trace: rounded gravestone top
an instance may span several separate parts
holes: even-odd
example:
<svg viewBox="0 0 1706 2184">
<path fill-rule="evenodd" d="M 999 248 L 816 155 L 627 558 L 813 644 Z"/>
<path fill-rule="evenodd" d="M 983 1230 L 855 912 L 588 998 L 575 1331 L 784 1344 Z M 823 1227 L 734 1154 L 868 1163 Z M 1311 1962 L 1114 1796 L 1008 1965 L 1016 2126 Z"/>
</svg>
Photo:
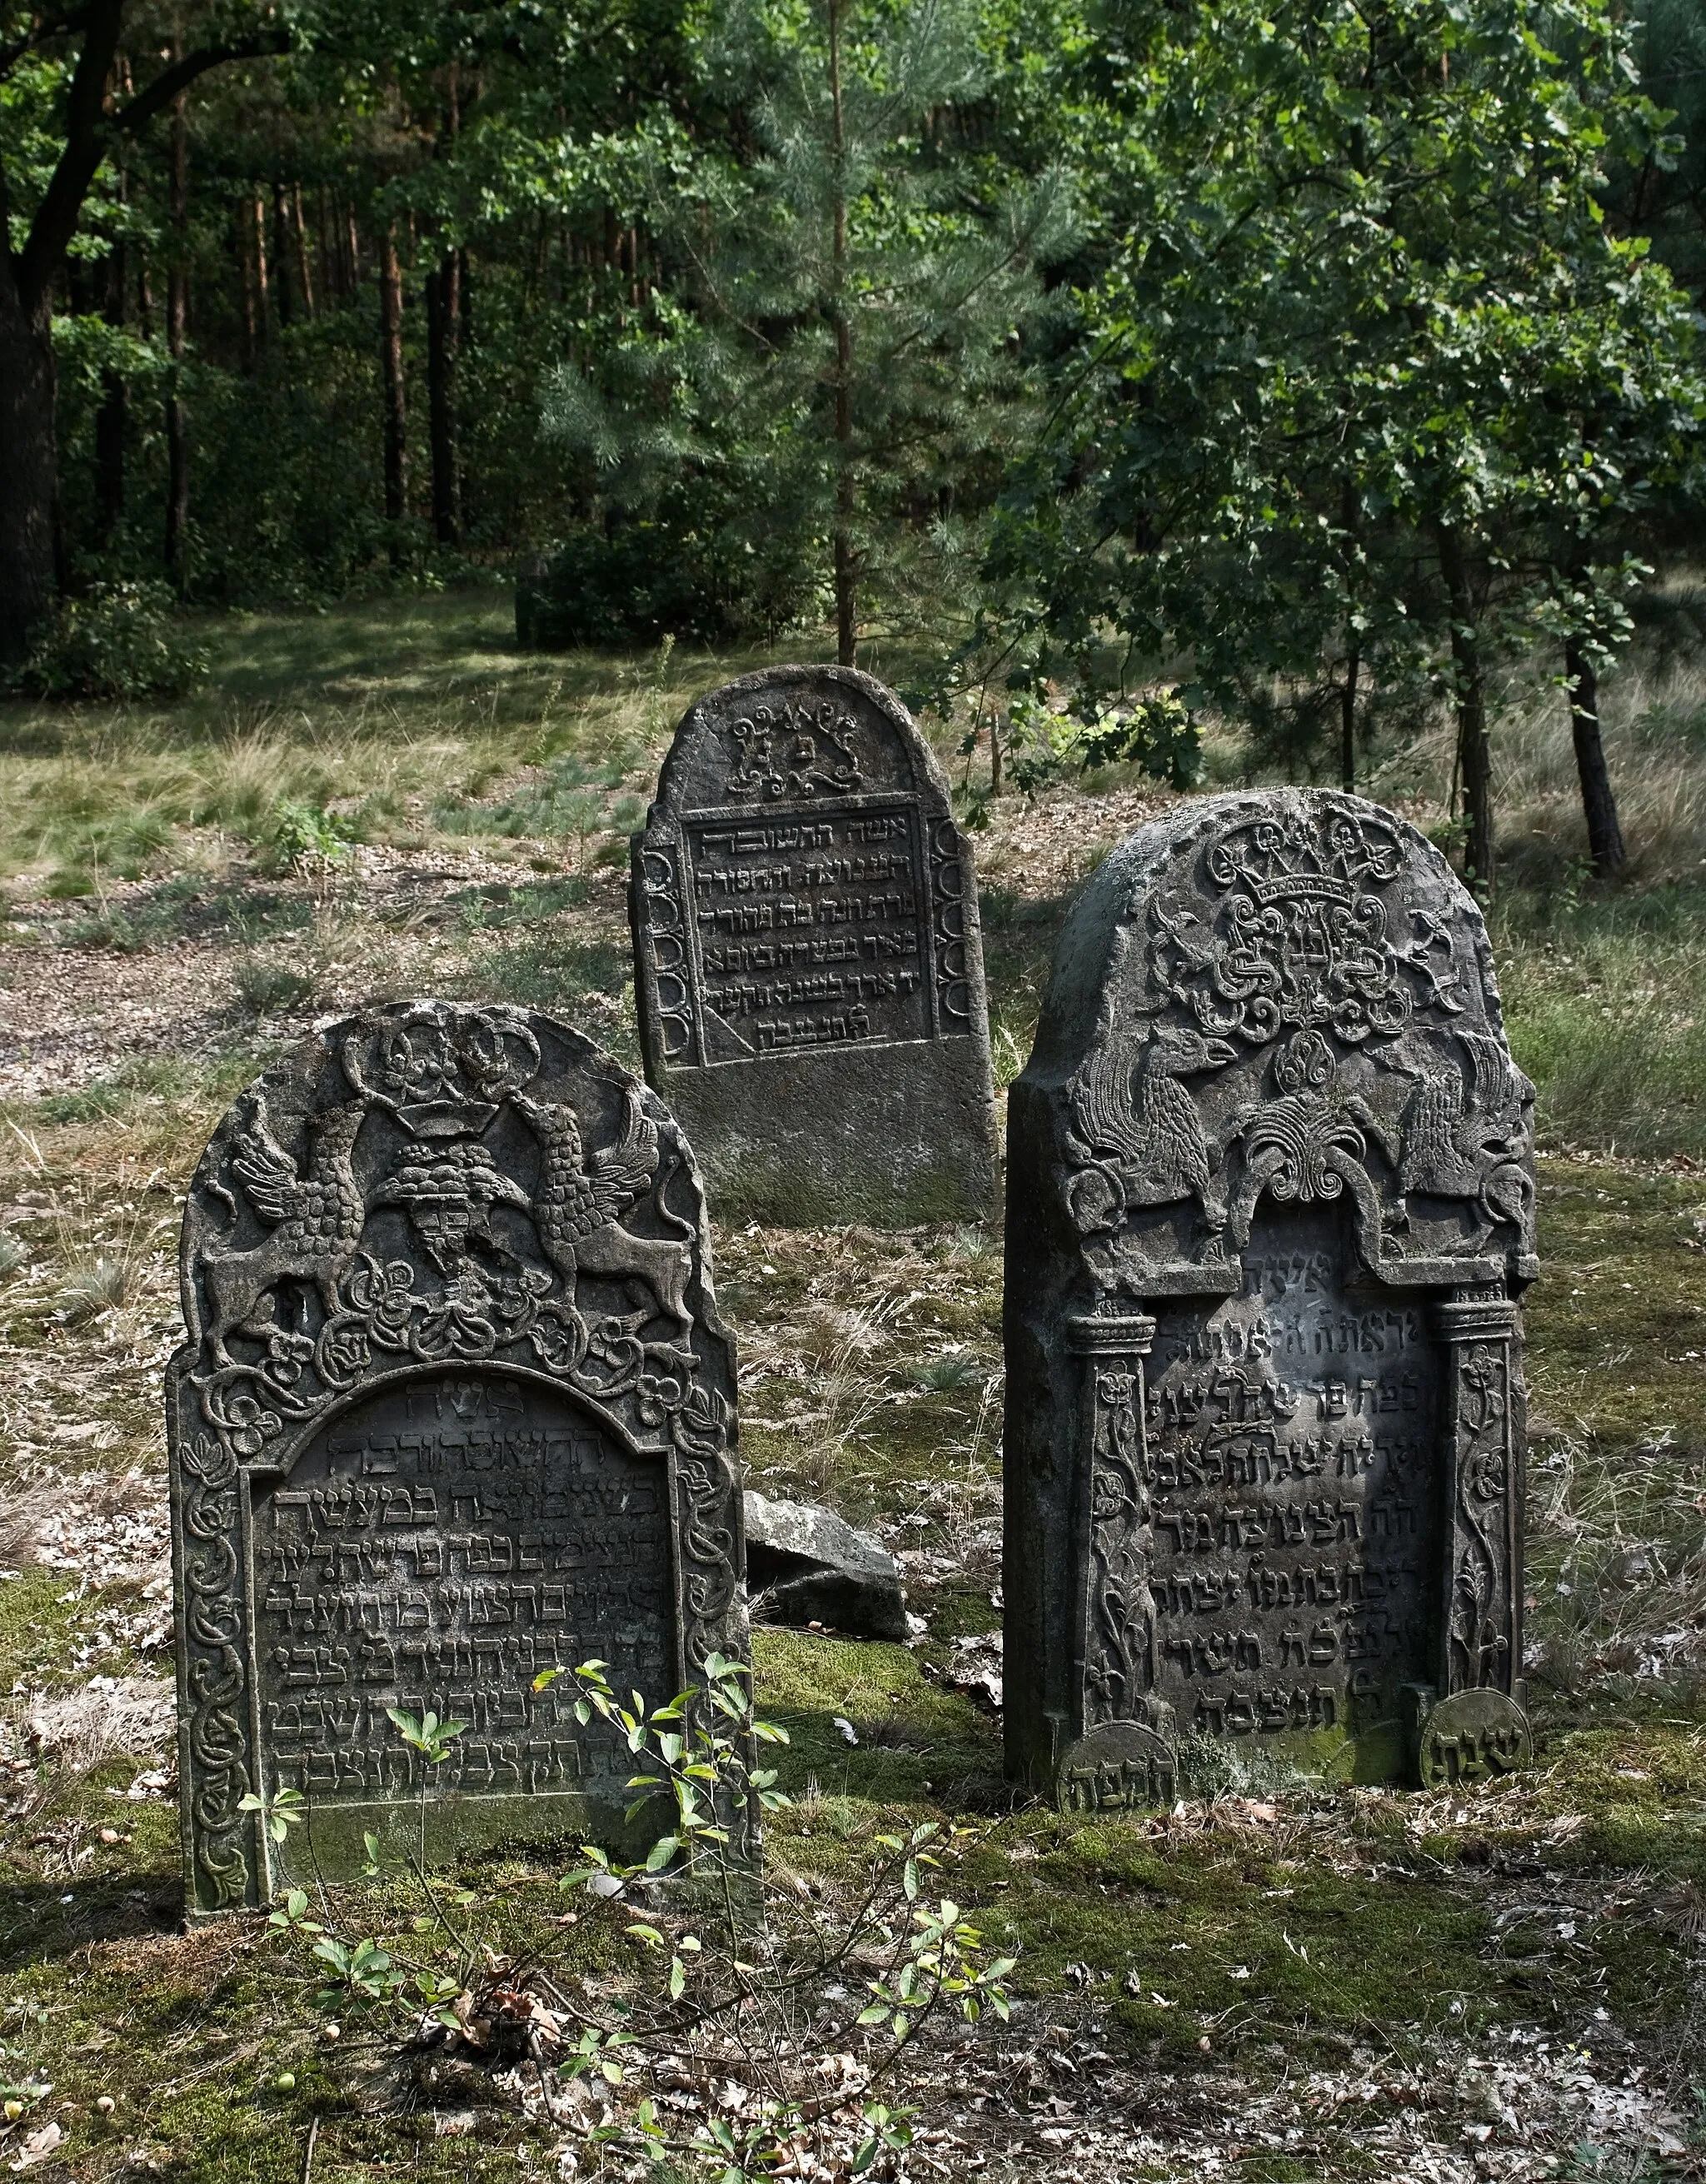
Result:
<svg viewBox="0 0 1706 2184">
<path fill-rule="evenodd" d="M 678 811 L 789 808 L 899 790 L 947 810 L 949 787 L 932 750 L 904 704 L 879 682 L 856 669 L 832 666 L 779 665 L 736 679 L 694 702 L 683 717 L 660 777 L 659 805 Z"/>
<path fill-rule="evenodd" d="M 1067 922 L 1018 1105 L 1036 1091 L 1054 1108 L 1063 1153 L 1065 1201 L 1098 1286 L 1140 1297 L 1230 1281 L 1257 1203 L 1348 1202 L 1368 1269 L 1385 1283 L 1409 1287 L 1534 1274 L 1532 1085 L 1510 1060 L 1486 926 L 1479 906 L 1432 843 L 1398 815 L 1336 791 L 1273 788 L 1190 800 L 1134 833 L 1096 872 Z"/>
</svg>

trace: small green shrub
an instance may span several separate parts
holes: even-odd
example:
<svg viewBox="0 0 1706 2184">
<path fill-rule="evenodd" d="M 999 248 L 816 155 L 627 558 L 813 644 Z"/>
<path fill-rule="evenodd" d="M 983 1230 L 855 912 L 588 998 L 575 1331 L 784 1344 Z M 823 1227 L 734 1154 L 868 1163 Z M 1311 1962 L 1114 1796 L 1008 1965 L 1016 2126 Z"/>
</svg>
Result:
<svg viewBox="0 0 1706 2184">
<path fill-rule="evenodd" d="M 241 1004 L 256 1017 L 304 1006 L 312 998 L 316 983 L 312 970 L 254 951 L 241 958 L 233 978 Z"/>
<path fill-rule="evenodd" d="M 282 797 L 274 807 L 268 846 L 278 866 L 299 868 L 334 865 L 347 861 L 359 833 L 355 820 L 316 804 Z"/>
<path fill-rule="evenodd" d="M 19 680 L 30 694 L 53 699 L 112 700 L 181 696 L 197 686 L 208 674 L 209 655 L 186 638 L 176 617 L 173 595 L 165 585 L 121 580 L 98 586 L 86 596 L 67 599 L 39 627 Z"/>
</svg>

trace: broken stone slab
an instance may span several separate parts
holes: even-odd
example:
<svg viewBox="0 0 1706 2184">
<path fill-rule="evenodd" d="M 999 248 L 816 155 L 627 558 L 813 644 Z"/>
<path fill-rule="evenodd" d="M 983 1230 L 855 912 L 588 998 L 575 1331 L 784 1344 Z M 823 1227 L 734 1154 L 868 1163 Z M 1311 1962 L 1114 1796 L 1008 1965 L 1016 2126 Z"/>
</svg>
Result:
<svg viewBox="0 0 1706 2184">
<path fill-rule="evenodd" d="M 844 1632 L 904 1642 L 909 1635 L 900 1568 L 892 1554 L 821 1505 L 774 1500 L 748 1490 L 744 1496 L 749 1591 L 755 1602 L 763 1596 L 763 1619 L 800 1628 L 814 1623 Z"/>
</svg>

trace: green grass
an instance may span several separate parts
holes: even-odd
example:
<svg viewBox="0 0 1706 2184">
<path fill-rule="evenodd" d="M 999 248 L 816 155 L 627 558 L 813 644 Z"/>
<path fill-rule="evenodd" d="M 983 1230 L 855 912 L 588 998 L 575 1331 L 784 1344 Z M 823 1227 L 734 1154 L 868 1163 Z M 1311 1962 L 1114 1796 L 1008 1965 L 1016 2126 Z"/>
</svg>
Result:
<svg viewBox="0 0 1706 2184">
<path fill-rule="evenodd" d="M 1638 893 L 1585 894 L 1576 889 L 1508 894 L 1493 924 L 1514 1053 L 1537 1085 L 1537 1117 L 1544 1137 L 1553 1143 L 1657 1158 L 1706 1151 L 1706 888 L 1692 882 Z"/>
</svg>

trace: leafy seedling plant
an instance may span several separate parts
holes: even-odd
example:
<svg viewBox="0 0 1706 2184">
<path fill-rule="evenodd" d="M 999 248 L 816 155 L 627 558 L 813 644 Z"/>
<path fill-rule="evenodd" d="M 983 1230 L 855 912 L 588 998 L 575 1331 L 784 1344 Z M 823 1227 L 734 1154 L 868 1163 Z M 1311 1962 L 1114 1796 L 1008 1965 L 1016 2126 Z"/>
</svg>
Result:
<svg viewBox="0 0 1706 2184">
<path fill-rule="evenodd" d="M 627 1821 L 667 1798 L 673 1822 L 640 1861 L 625 1864 L 590 1844 L 558 1885 L 588 1898 L 588 1909 L 562 1925 L 607 1922 L 640 1953 L 633 1973 L 594 1989 L 545 1944 L 518 1956 L 498 1946 L 481 1893 L 427 1870 L 426 1780 L 467 1724 L 390 1712 L 399 1735 L 422 1758 L 417 1847 L 387 1875 L 377 1837 L 367 1836 L 366 1880 L 403 1880 L 419 1906 L 406 1936 L 360 1934 L 337 1914 L 327 1889 L 292 1886 L 268 1922 L 276 1936 L 301 1948 L 315 2004 L 395 2056 L 402 2088 L 431 2088 L 483 2068 L 501 2090 L 622 2159 L 641 2159 L 657 2171 L 712 2176 L 721 2183 L 800 2171 L 807 2156 L 838 2174 L 878 2177 L 910 2142 L 909 2112 L 876 2096 L 921 2028 L 945 2009 L 974 2024 L 985 2006 L 1006 2020 L 1011 1957 L 983 1961 L 980 1933 L 952 1900 L 924 1897 L 939 1827 L 873 1836 L 850 1909 L 832 1921 L 805 1882 L 759 1861 L 761 1816 L 788 1802 L 772 1771 L 752 1764 L 759 1747 L 786 1743 L 786 1731 L 755 1713 L 747 1667 L 712 1653 L 703 1683 L 650 1710 L 638 1691 L 624 1705 L 597 1659 L 574 1669 L 577 1719 L 611 1730 L 635 1763 Z M 855 1965 L 866 1975 L 862 2055 L 847 2055 L 840 2020 L 824 1989 Z M 277 1845 L 305 1815 L 299 1792 L 282 1789 L 269 1800 L 245 1799 Z M 534 1680 L 541 1691 L 566 1673 L 554 1668 Z"/>
</svg>

